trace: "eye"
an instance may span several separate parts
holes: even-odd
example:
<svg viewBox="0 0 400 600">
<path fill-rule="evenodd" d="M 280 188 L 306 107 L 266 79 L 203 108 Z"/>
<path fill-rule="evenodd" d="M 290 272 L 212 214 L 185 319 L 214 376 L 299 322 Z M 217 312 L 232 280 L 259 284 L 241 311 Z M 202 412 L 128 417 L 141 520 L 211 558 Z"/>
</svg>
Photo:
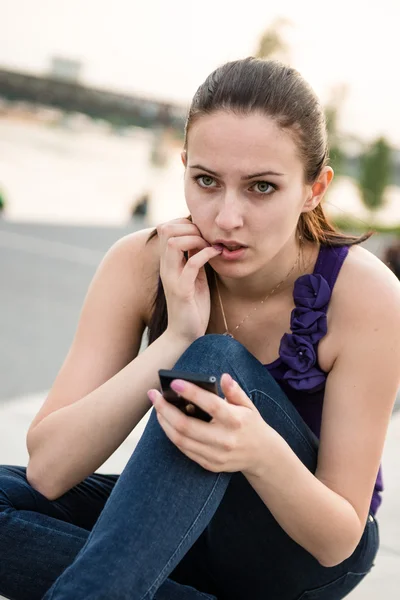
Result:
<svg viewBox="0 0 400 600">
<path fill-rule="evenodd" d="M 252 187 L 258 186 L 258 190 L 256 190 L 256 192 L 264 195 L 268 195 L 270 194 L 277 189 L 275 185 L 270 183 L 266 181 L 257 181 Z"/>
<path fill-rule="evenodd" d="M 206 188 L 215 187 L 211 185 L 215 181 L 213 177 L 206 175 L 199 175 L 194 177 L 194 179 L 202 188 Z"/>
</svg>

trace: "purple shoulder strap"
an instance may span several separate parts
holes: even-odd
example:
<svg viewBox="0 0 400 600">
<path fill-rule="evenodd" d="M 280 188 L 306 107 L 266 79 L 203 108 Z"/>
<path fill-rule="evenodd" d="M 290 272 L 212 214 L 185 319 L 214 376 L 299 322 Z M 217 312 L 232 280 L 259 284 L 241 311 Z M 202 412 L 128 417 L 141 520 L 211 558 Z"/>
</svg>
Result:
<svg viewBox="0 0 400 600">
<path fill-rule="evenodd" d="M 321 245 L 319 255 L 315 266 L 314 273 L 322 275 L 328 283 L 332 291 L 336 281 L 341 267 L 348 254 L 349 246 L 333 246 Z"/>
</svg>

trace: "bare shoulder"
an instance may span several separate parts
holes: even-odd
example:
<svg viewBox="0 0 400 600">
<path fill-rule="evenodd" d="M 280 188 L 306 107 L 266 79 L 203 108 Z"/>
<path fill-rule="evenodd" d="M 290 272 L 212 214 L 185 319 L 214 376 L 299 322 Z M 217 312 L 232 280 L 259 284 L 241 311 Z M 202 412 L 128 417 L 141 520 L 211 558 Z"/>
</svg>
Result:
<svg viewBox="0 0 400 600">
<path fill-rule="evenodd" d="M 368 293 L 369 297 L 363 299 L 368 303 L 373 304 L 378 299 L 381 301 L 392 299 L 398 301 L 400 297 L 400 283 L 392 271 L 378 258 L 372 253 L 365 248 L 356 245 L 349 248 L 349 253 L 342 267 L 337 283 L 338 291 L 341 297 L 345 297 L 349 300 L 355 297 L 360 300 Z"/>
<path fill-rule="evenodd" d="M 141 271 L 145 273 L 152 266 L 158 266 L 159 260 L 158 239 L 157 235 L 152 236 L 152 233 L 156 231 L 155 228 L 146 228 L 128 234 L 119 239 L 114 245 L 113 248 L 120 248 L 125 255 L 127 259 L 133 261 L 135 270 Z"/>
<path fill-rule="evenodd" d="M 152 304 L 158 281 L 160 258 L 159 251 L 158 236 L 151 235 L 155 230 L 155 228 L 146 228 L 126 235 L 119 239 L 109 251 L 111 253 L 118 253 L 119 259 L 125 263 L 126 269 L 136 276 L 133 279 L 135 287 L 134 294 L 136 298 L 140 300 L 143 319 L 147 325 L 151 312 Z"/>
<path fill-rule="evenodd" d="M 349 253 L 341 269 L 333 291 L 330 309 L 332 322 L 336 330 L 342 335 L 351 331 L 355 331 L 357 327 L 364 327 L 368 324 L 377 328 L 384 324 L 390 328 L 390 324 L 398 331 L 400 324 L 400 283 L 395 275 L 382 261 L 369 251 L 361 246 L 356 245 L 349 248 Z"/>
</svg>

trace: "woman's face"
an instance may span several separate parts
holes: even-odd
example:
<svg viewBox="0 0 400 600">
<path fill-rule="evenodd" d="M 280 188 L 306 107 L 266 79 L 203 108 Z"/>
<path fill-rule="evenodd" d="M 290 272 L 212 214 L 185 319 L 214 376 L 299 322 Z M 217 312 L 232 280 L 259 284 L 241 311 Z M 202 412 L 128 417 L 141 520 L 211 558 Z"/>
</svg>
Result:
<svg viewBox="0 0 400 600">
<path fill-rule="evenodd" d="M 272 119 L 258 114 L 238 116 L 228 112 L 217 112 L 210 115 L 204 115 L 192 124 L 188 134 L 187 153 L 182 155 L 185 166 L 185 198 L 192 218 L 205 240 L 213 245 L 218 239 L 247 247 L 236 252 L 227 250 L 210 262 L 217 273 L 230 277 L 241 277 L 249 275 L 266 265 L 286 247 L 292 246 L 299 217 L 303 210 L 311 210 L 305 206 L 312 196 L 312 187 L 304 183 L 304 167 L 298 155 L 296 145 L 289 133 L 279 129 Z"/>
</svg>

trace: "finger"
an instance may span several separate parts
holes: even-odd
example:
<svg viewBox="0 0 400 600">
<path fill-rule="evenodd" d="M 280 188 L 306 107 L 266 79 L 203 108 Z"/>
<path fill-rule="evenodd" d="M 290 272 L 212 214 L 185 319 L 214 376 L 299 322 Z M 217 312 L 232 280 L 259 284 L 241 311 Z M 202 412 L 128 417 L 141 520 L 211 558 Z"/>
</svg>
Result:
<svg viewBox="0 0 400 600">
<path fill-rule="evenodd" d="M 211 444 L 203 441 L 182 433 L 175 428 L 173 424 L 170 423 L 163 413 L 157 411 L 157 418 L 160 425 L 168 437 L 179 449 L 186 454 L 190 453 L 204 458 L 204 453 L 208 448 L 208 452 Z"/>
<path fill-rule="evenodd" d="M 210 431 L 210 427 L 204 421 L 186 415 L 172 403 L 165 400 L 162 394 L 156 390 L 150 390 L 148 394 L 155 408 L 157 415 L 161 415 L 162 417 L 174 431 L 176 431 L 178 436 L 187 437 L 201 444 L 206 445 L 215 444 L 218 438 L 218 436 L 214 430 Z"/>
<path fill-rule="evenodd" d="M 220 383 L 222 392 L 229 403 L 239 405 L 245 406 L 250 408 L 254 407 L 254 404 L 237 382 L 232 378 L 230 374 L 224 373 L 221 378 Z"/>
<path fill-rule="evenodd" d="M 180 258 L 183 254 L 183 252 L 187 252 L 195 250 L 200 250 L 206 248 L 211 247 L 209 243 L 203 238 L 199 236 L 194 235 L 190 236 L 186 235 L 177 237 L 174 236 L 169 238 L 166 245 L 165 255 L 168 256 L 172 255 L 174 256 L 178 255 Z"/>
<path fill-rule="evenodd" d="M 198 276 L 199 272 L 202 267 L 213 258 L 221 254 L 222 250 L 210 246 L 200 251 L 193 256 L 189 258 L 182 272 L 181 278 L 181 282 L 182 286 L 193 286 Z"/>
<path fill-rule="evenodd" d="M 167 225 L 184 224 L 192 224 L 192 221 L 189 219 L 184 217 L 180 217 L 178 218 L 172 219 L 168 221 L 162 222 L 164 223 L 159 223 L 156 227 L 157 232 L 160 233 Z"/>
<path fill-rule="evenodd" d="M 201 466 L 205 469 L 212 471 L 211 462 L 205 456 L 203 452 L 210 449 L 209 447 L 189 439 L 190 438 L 185 439 L 184 442 L 180 442 L 179 438 L 177 439 L 173 429 L 161 414 L 157 414 L 157 416 L 160 426 L 172 443 L 177 446 L 178 449 L 189 458 Z"/>
<path fill-rule="evenodd" d="M 173 237 L 169 238 L 160 266 L 160 272 L 161 276 L 165 275 L 178 274 L 180 275 L 187 261 L 183 252 L 188 251 L 195 254 L 201 250 L 210 247 L 206 241 L 198 236 L 184 236 L 182 237 Z"/>
<path fill-rule="evenodd" d="M 186 219 L 177 219 L 175 220 L 166 222 L 161 224 L 157 226 L 157 233 L 159 238 L 163 245 L 165 245 L 170 236 L 171 237 L 186 235 L 196 235 L 202 238 L 200 231 L 197 226 L 190 221 Z"/>
<path fill-rule="evenodd" d="M 223 442 L 222 444 L 223 433 L 218 433 L 213 428 L 214 439 L 210 442 L 203 439 L 197 440 L 195 438 L 180 434 L 168 421 L 163 414 L 157 411 L 157 418 L 160 426 L 173 444 L 183 453 L 189 458 L 197 463 L 204 468 L 211 471 L 218 472 L 223 470 L 222 465 L 221 468 L 215 469 L 214 465 L 216 461 L 216 455 L 221 448 L 225 449 Z M 207 428 L 207 435 L 210 431 L 210 428 Z M 203 424 L 200 421 L 199 425 Z M 191 420 L 196 421 L 196 419 Z"/>
<path fill-rule="evenodd" d="M 212 418 L 216 418 L 220 421 L 226 421 L 229 417 L 229 412 L 227 409 L 227 404 L 223 398 L 196 385 L 190 382 L 179 379 L 175 379 L 170 384 L 172 389 L 181 396 L 194 404 L 209 414 Z M 203 423 L 208 429 L 207 424 Z"/>
</svg>

